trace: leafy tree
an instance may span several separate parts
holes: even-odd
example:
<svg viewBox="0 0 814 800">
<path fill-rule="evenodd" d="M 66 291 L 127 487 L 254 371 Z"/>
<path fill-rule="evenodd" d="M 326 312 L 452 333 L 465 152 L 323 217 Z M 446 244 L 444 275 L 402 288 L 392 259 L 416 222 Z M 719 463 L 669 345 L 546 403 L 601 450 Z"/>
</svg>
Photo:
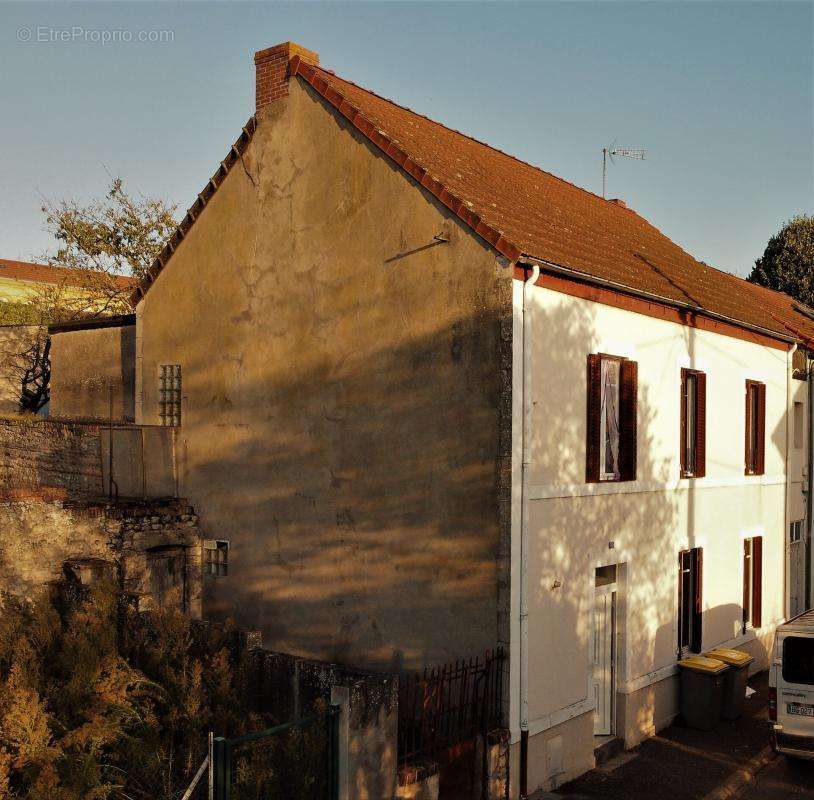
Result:
<svg viewBox="0 0 814 800">
<path fill-rule="evenodd" d="M 10 317 L 24 317 L 22 324 L 32 325 L 34 330 L 26 345 L 9 360 L 8 378 L 20 391 L 20 411 L 38 413 L 50 398 L 50 380 L 48 324 L 125 313 L 131 309 L 129 298 L 132 287 L 126 278 L 143 276 L 176 226 L 174 215 L 177 207 L 157 198 L 130 194 L 125 188 L 121 178 L 112 178 L 106 194 L 84 205 L 73 199 L 59 201 L 45 200 L 42 208 L 47 229 L 57 242 L 56 250 L 44 256 L 46 264 L 70 268 L 72 272 L 60 283 L 39 285 L 30 299 L 28 314 L 21 315 L 18 309 L 8 309 Z"/>
<path fill-rule="evenodd" d="M 809 306 L 814 307 L 814 216 L 799 215 L 793 218 L 776 234 L 769 241 L 762 257 L 757 260 L 748 280 L 754 283 L 783 292 Z"/>
</svg>

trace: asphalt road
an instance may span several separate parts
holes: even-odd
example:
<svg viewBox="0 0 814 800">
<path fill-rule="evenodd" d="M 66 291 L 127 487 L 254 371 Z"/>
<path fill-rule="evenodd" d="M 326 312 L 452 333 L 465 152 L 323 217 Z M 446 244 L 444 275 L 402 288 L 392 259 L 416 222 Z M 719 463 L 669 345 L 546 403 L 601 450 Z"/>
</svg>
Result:
<svg viewBox="0 0 814 800">
<path fill-rule="evenodd" d="M 735 722 L 722 721 L 713 732 L 696 731 L 677 724 L 669 727 L 640 745 L 557 790 L 553 795 L 540 795 L 568 800 L 814 800 L 814 762 L 798 762 L 773 754 L 770 748 L 770 725 L 766 714 L 767 676 L 763 673 L 749 681 L 755 692 L 745 703 L 744 715 Z"/>
<path fill-rule="evenodd" d="M 753 781 L 749 784 L 735 797 L 739 800 L 814 800 L 814 762 L 795 761 L 779 755 L 760 772 L 755 777 Z"/>
</svg>

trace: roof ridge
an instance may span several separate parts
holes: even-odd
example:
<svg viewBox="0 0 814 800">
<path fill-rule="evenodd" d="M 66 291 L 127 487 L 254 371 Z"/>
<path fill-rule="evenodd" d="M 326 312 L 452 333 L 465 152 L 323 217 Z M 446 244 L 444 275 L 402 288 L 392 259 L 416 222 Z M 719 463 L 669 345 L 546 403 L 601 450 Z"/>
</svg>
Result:
<svg viewBox="0 0 814 800">
<path fill-rule="evenodd" d="M 327 69 L 319 64 L 308 64 L 313 68 L 351 85 L 360 90 L 368 93 L 381 100 L 410 113 L 444 129 L 463 137 L 541 173 L 580 191 L 621 211 L 630 213 L 641 219 L 645 219 L 633 209 L 626 206 L 621 206 L 612 199 L 607 199 L 587 189 L 529 162 L 462 131 L 456 129 L 408 107 L 355 82 L 340 76 L 332 70 Z"/>
</svg>

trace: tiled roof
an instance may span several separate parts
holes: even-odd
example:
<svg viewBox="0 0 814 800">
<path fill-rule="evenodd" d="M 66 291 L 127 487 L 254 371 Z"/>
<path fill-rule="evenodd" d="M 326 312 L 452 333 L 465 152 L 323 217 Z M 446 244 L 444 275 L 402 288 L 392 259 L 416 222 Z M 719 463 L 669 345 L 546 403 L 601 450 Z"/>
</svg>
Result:
<svg viewBox="0 0 814 800">
<path fill-rule="evenodd" d="M 88 275 L 93 275 L 93 271 L 61 267 L 4 259 L 0 259 L 0 279 L 4 278 L 8 279 L 34 283 L 75 286 L 85 286 Z M 135 285 L 135 279 L 123 276 L 111 276 L 119 287 L 124 291 Z"/>
<path fill-rule="evenodd" d="M 695 259 L 637 213 L 617 201 L 605 199 L 391 101 L 296 56 L 290 61 L 290 74 L 305 81 L 395 163 L 455 213 L 470 228 L 512 262 L 533 259 L 620 287 L 761 330 L 785 339 L 801 339 L 814 349 L 814 311 L 800 309 L 788 296 L 754 285 Z M 142 298 L 254 135 L 256 120 L 252 117 L 130 298 L 134 304 Z"/>
<path fill-rule="evenodd" d="M 789 297 L 763 289 L 695 259 L 637 213 L 612 200 L 607 200 L 373 93 L 321 67 L 294 58 L 290 73 L 299 75 L 369 139 L 500 252 L 513 261 L 526 256 L 580 273 L 789 337 L 804 335 L 814 339 L 814 321 L 795 311 Z"/>
</svg>

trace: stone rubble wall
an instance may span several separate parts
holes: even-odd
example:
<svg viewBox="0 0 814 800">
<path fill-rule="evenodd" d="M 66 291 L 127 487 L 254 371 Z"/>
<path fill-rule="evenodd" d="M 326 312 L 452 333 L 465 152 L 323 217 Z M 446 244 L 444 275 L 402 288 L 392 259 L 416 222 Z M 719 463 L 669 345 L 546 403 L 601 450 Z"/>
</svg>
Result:
<svg viewBox="0 0 814 800">
<path fill-rule="evenodd" d="M 0 590 L 28 599 L 66 576 L 84 583 L 91 583 L 103 576 L 115 578 L 124 590 L 139 597 L 139 608 L 148 609 L 158 604 L 153 564 L 156 556 L 169 551 L 182 553 L 185 573 L 185 604 L 187 613 L 195 617 L 201 616 L 201 535 L 195 511 L 183 500 L 107 503 L 69 503 L 59 500 L 11 500 L 0 501 Z"/>
<path fill-rule="evenodd" d="M 78 498 L 100 497 L 103 493 L 101 436 L 99 426 L 49 421 L 32 417 L 18 416 L 0 418 L 0 498 L 53 497 Z"/>
</svg>

